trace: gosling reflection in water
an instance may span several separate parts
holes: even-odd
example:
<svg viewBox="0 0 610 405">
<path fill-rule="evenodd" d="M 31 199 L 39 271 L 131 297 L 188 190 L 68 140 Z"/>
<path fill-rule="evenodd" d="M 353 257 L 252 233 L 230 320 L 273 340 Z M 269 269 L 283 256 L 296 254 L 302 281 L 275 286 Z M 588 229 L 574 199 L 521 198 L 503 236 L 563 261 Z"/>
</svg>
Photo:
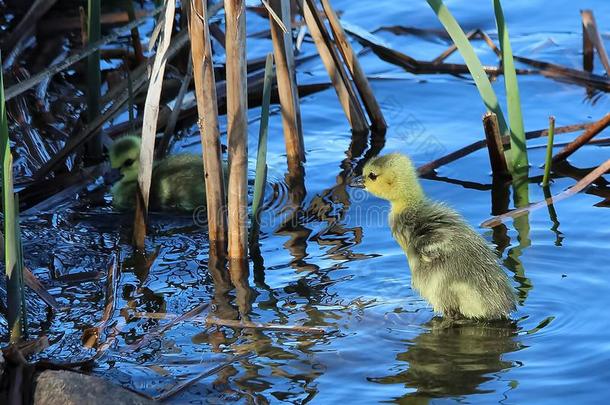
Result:
<svg viewBox="0 0 610 405">
<path fill-rule="evenodd" d="M 407 350 L 396 357 L 398 361 L 408 363 L 408 369 L 395 375 L 367 379 L 370 381 L 382 384 L 402 384 L 411 389 L 403 396 L 393 400 L 398 403 L 427 403 L 431 398 L 450 397 L 489 392 L 480 388 L 481 384 L 498 378 L 495 373 L 513 367 L 513 363 L 502 358 L 504 354 L 519 350 L 522 346 L 516 341 L 517 329 L 513 321 L 506 320 L 483 323 L 469 320 L 455 322 L 448 326 L 442 318 L 434 318 L 425 325 L 428 330 L 409 341 Z"/>
</svg>

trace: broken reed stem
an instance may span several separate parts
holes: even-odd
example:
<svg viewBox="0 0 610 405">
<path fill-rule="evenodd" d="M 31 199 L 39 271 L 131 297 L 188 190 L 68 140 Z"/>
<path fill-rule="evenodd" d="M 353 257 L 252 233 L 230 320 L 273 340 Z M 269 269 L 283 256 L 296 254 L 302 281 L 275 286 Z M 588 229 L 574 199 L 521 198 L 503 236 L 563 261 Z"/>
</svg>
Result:
<svg viewBox="0 0 610 405">
<path fill-rule="evenodd" d="M 91 123 L 99 114 L 100 110 L 101 84 L 100 57 L 100 51 L 97 50 L 87 57 L 87 123 Z M 100 0 L 88 0 L 87 27 L 87 43 L 82 44 L 87 47 L 88 43 L 100 41 L 101 33 L 101 24 L 100 20 L 101 10 Z M 96 161 L 100 160 L 103 152 L 102 147 L 101 136 L 99 131 L 86 143 L 86 157 L 91 160 Z"/>
<path fill-rule="evenodd" d="M 154 157 L 154 150 L 160 99 L 166 63 L 166 55 L 170 45 L 175 11 L 175 0 L 167 0 L 165 14 L 162 21 L 163 25 L 154 60 L 144 108 L 143 122 L 139 160 L 138 189 L 134 222 L 134 246 L 143 251 L 146 233 L 146 218 L 148 210 L 149 197 Z"/>
<path fill-rule="evenodd" d="M 225 0 L 226 38 L 226 75 L 227 97 L 227 126 L 229 158 L 228 215 L 229 230 L 228 243 L 229 268 L 232 282 L 236 286 L 246 279 L 248 274 L 247 256 L 248 250 L 247 225 L 247 109 L 246 34 L 245 36 L 246 13 L 244 0 Z"/>
<path fill-rule="evenodd" d="M 555 116 L 549 116 L 549 127 L 547 143 L 546 155 L 544 173 L 542 183 L 542 187 L 547 187 L 549 183 L 550 172 L 552 163 L 552 152 L 554 140 Z"/>
<path fill-rule="evenodd" d="M 280 101 L 285 143 L 289 170 L 300 166 L 305 160 L 304 143 L 303 138 L 299 97 L 295 77 L 295 65 L 291 32 L 284 33 L 274 19 L 269 18 L 270 22 L 276 68 L 278 90 Z M 290 26 L 290 0 L 270 0 L 270 6 L 286 26 Z"/>
<path fill-rule="evenodd" d="M 342 55 L 344 60 L 362 100 L 365 108 L 371 121 L 373 129 L 379 132 L 385 131 L 387 127 L 383 114 L 369 83 L 368 79 L 361 66 L 357 58 L 336 14 L 328 0 L 322 0 L 322 6 L 330 25 L 335 42 Z"/>
<path fill-rule="evenodd" d="M 574 139 L 571 143 L 566 146 L 552 158 L 552 162 L 555 163 L 559 161 L 564 160 L 585 144 L 591 139 L 598 134 L 610 124 L 610 112 L 602 118 L 596 122 L 590 125 L 581 135 Z"/>
<path fill-rule="evenodd" d="M 218 116 L 216 85 L 212 60 L 212 55 L 208 19 L 207 1 L 193 0 L 190 3 L 190 12 L 188 28 L 191 41 L 191 53 L 193 61 L 193 74 L 195 85 L 195 92 L 197 103 L 198 121 L 202 146 L 207 209 L 208 231 L 211 245 L 217 245 L 217 249 L 211 249 L 211 251 L 224 255 L 226 251 L 227 229 L 225 182 L 223 171 Z"/>
<path fill-rule="evenodd" d="M 492 172 L 494 176 L 504 177 L 509 176 L 509 172 L 506 160 L 496 113 L 488 112 L 483 117 L 483 123 L 486 140 L 486 143 L 489 155 Z"/>
<path fill-rule="evenodd" d="M 583 55 L 583 70 L 589 72 L 593 72 L 594 60 L 594 49 L 593 44 L 591 40 L 587 31 L 587 25 L 590 22 L 589 17 L 591 14 L 590 10 L 581 10 L 582 29 Z"/>
<path fill-rule="evenodd" d="M 564 191 L 537 203 L 529 205 L 525 207 L 515 209 L 504 214 L 496 216 L 485 221 L 480 225 L 483 227 L 494 227 L 500 224 L 509 218 L 516 218 L 551 204 L 561 201 L 578 193 L 584 189 L 604 174 L 610 170 L 610 159 L 609 159 L 588 174 L 571 187 Z"/>
<path fill-rule="evenodd" d="M 359 133 L 365 133 L 369 130 L 364 114 L 338 55 L 330 39 L 325 27 L 319 17 L 317 8 L 312 0 L 305 0 L 303 3 L 303 13 L 307 26 L 316 45 L 319 54 L 332 82 L 347 118 L 353 131 Z"/>
<path fill-rule="evenodd" d="M 602 39 L 599 33 L 593 12 L 590 10 L 581 10 L 581 16 L 584 30 L 592 45 L 597 51 L 598 55 L 607 74 L 610 75 L 610 62 Z M 593 56 L 591 53 L 591 69 L 593 66 Z M 583 53 L 583 59 L 585 56 Z"/>
</svg>

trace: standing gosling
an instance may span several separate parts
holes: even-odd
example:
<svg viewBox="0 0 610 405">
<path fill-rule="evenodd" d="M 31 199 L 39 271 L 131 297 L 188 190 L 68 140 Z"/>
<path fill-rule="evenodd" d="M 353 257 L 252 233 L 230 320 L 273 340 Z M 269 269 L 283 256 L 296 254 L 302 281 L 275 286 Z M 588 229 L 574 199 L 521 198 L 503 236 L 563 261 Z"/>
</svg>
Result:
<svg viewBox="0 0 610 405">
<path fill-rule="evenodd" d="M 194 154 L 176 154 L 168 157 L 154 164 L 152 176 L 149 200 L 149 205 L 152 210 L 163 211 L 192 211 L 199 207 L 205 207 L 205 187 L 202 162 L 202 157 Z M 121 179 L 112 187 L 111 192 L 113 196 L 113 206 L 120 210 L 131 210 L 135 208 L 140 149 L 141 139 L 137 136 L 128 135 L 117 139 L 110 148 L 110 160 L 112 169 L 120 171 Z"/>
<path fill-rule="evenodd" d="M 373 158 L 363 168 L 363 186 L 372 194 L 391 202 L 389 220 L 393 235 L 406 254 L 412 274 L 412 287 L 432 305 L 433 309 L 449 318 L 464 318 L 484 320 L 507 318 L 510 312 L 515 309 L 515 297 L 504 272 L 498 264 L 497 257 L 485 241 L 457 212 L 443 204 L 427 199 L 420 185 L 415 168 L 408 157 L 395 153 Z"/>
</svg>

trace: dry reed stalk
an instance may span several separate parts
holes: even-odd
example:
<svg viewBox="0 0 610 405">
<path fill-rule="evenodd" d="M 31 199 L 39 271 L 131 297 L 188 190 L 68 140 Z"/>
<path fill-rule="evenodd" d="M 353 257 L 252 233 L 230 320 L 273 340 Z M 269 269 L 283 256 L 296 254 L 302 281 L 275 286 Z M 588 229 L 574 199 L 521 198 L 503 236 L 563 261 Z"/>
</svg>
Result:
<svg viewBox="0 0 610 405">
<path fill-rule="evenodd" d="M 329 0 L 322 0 L 322 5 L 327 18 L 328 18 L 335 42 L 342 55 L 344 60 L 362 100 L 365 108 L 371 121 L 373 129 L 377 131 L 385 131 L 387 127 L 383 114 L 372 90 L 367 77 L 362 68 L 342 27 L 338 17 L 331 6 Z"/>
<path fill-rule="evenodd" d="M 276 68 L 277 83 L 279 95 L 289 171 L 298 166 L 305 161 L 305 157 L 300 108 L 300 102 L 295 77 L 295 66 L 292 37 L 291 33 L 284 32 L 274 20 L 270 18 L 270 22 Z M 290 26 L 290 0 L 271 0 L 269 4 L 285 25 Z"/>
<path fill-rule="evenodd" d="M 494 176 L 506 177 L 510 173 L 508 169 L 498 123 L 496 114 L 488 111 L 483 117 L 483 123 L 486 140 L 486 143 L 489 155 L 492 171 Z"/>
<path fill-rule="evenodd" d="M 194 0 L 191 4 L 189 20 L 189 32 L 191 40 L 191 48 L 193 64 L 193 75 L 195 83 L 195 93 L 197 101 L 198 121 L 202 146 L 204 169 L 209 238 L 212 243 L 218 245 L 218 253 L 223 254 L 226 250 L 227 231 L 226 198 L 222 162 L 218 117 L 216 85 L 214 73 L 206 1 Z"/>
<path fill-rule="evenodd" d="M 146 218 L 148 210 L 149 197 L 154 157 L 154 149 L 160 98 L 166 63 L 166 55 L 171 43 L 171 37 L 175 11 L 175 0 L 167 0 L 162 30 L 151 72 L 150 80 L 144 110 L 139 161 L 138 186 L 139 191 L 136 200 L 136 209 L 135 213 L 133 241 L 137 249 L 144 249 L 144 243 L 146 235 Z"/>
<path fill-rule="evenodd" d="M 317 8 L 312 0 L 305 0 L 303 3 L 303 12 L 305 20 L 316 46 L 321 59 L 325 67 L 334 86 L 341 104 L 348 120 L 353 131 L 359 133 L 363 133 L 368 131 L 368 127 L 364 113 L 356 96 L 343 65 L 319 16 Z"/>
<path fill-rule="evenodd" d="M 504 214 L 488 219 L 481 224 L 482 227 L 493 227 L 501 224 L 505 220 L 509 218 L 517 218 L 535 210 L 560 201 L 577 194 L 596 180 L 601 176 L 610 170 L 610 158 L 592 171 L 571 187 L 564 191 L 537 203 L 513 210 Z"/>
<path fill-rule="evenodd" d="M 591 139 L 598 134 L 603 130 L 610 125 L 610 112 L 598 121 L 589 126 L 585 131 L 566 146 L 559 152 L 553 157 L 552 162 L 555 163 L 559 161 L 564 160 L 585 144 Z"/>
<path fill-rule="evenodd" d="M 581 15 L 583 28 L 592 45 L 596 50 L 607 74 L 610 75 L 610 62 L 602 39 L 599 33 L 595 19 L 591 10 L 581 10 Z M 593 66 L 593 55 L 591 55 L 591 69 Z M 587 57 L 583 52 L 583 58 Z"/>
<path fill-rule="evenodd" d="M 247 279 L 248 271 L 247 259 L 248 249 L 247 224 L 248 223 L 247 210 L 247 107 L 246 37 L 245 32 L 246 19 L 245 0 L 225 0 L 226 38 L 226 71 L 227 93 L 227 126 L 229 157 L 228 216 L 229 229 L 228 238 L 228 248 L 229 266 L 232 283 L 237 286 L 241 280 Z"/>
</svg>

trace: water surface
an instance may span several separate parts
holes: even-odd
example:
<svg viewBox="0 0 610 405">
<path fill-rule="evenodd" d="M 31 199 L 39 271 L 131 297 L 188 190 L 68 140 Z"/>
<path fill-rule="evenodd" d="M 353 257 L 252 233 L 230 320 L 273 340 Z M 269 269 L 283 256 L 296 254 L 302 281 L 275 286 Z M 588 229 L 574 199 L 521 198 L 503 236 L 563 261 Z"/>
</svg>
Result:
<svg viewBox="0 0 610 405">
<path fill-rule="evenodd" d="M 610 221 L 603 195 L 608 195 L 606 183 L 557 204 L 555 221 L 545 208 L 492 230 L 477 229 L 496 248 L 520 300 L 511 325 L 469 325 L 448 329 L 437 328 L 432 309 L 410 288 L 410 275 L 405 257 L 387 227 L 388 204 L 347 186 L 347 178 L 363 156 L 367 139 L 353 139 L 333 89 L 301 99 L 307 158 L 303 188 L 288 186 L 280 115 L 274 114 L 270 121 L 269 175 L 259 257 L 251 263 L 250 294 L 223 291 L 223 277 L 209 260 L 206 229 L 188 216 L 153 215 L 149 250 L 159 250 L 151 264 L 130 252 L 130 216 L 113 212 L 100 196 L 104 189 L 94 190 L 50 212 L 22 218 L 26 262 L 66 309 L 49 317 L 41 304 L 32 300 L 33 327 L 48 334 L 52 345 L 43 355 L 58 361 L 72 362 L 92 358 L 96 350 L 83 348 L 82 340 L 88 328 L 98 325 L 104 310 L 107 272 L 115 260 L 119 268 L 114 312 L 102 331 L 101 342 L 108 342 L 90 371 L 125 386 L 153 396 L 237 354 L 253 354 L 175 395 L 168 403 L 239 402 L 336 403 L 414 402 L 515 403 L 603 403 L 610 379 L 610 319 L 605 315 L 610 295 L 606 262 Z M 364 51 L 361 60 L 389 124 L 383 151 L 408 152 L 419 165 L 481 138 L 483 105 L 469 76 L 413 75 Z M 593 8 L 603 35 L 610 31 L 610 6 L 605 3 L 542 2 L 512 1 L 504 4 L 515 53 L 578 68 L 581 62 L 580 8 Z M 532 75 L 519 77 L 526 129 L 545 128 L 549 113 L 557 116 L 557 126 L 597 119 L 607 112 L 610 104 L 605 93 L 589 97 L 585 88 Z M 429 197 L 449 203 L 475 227 L 492 214 L 492 187 L 487 152 L 482 150 L 438 170 L 439 177 L 461 181 L 421 180 Z M 441 28 L 426 3 L 380 1 L 374 3 L 332 1 L 345 20 L 371 32 L 390 25 Z M 233 320 L 246 308 L 251 321 L 325 328 L 323 336 L 209 326 L 200 320 L 209 314 Z M 397 35 L 383 30 L 375 33 L 392 47 L 421 59 L 431 60 L 446 48 L 448 42 L 433 36 Z M 495 38 L 495 25 L 490 1 L 460 2 L 446 2 L 465 29 L 483 28 Z M 210 304 L 199 317 L 176 324 L 160 335 L 155 334 L 169 320 L 133 317 L 135 313 L 180 315 L 203 303 Z M 569 161 L 579 169 L 595 167 L 608 157 L 607 148 L 586 146 Z M 299 82 L 328 80 L 319 59 L 299 65 Z M 540 176 L 545 150 L 538 147 L 530 151 L 531 176 Z M 271 49 L 269 40 L 254 39 L 249 54 L 259 56 Z M 254 165 L 258 122 L 249 125 L 251 169 Z M 267 21 L 249 12 L 249 32 L 267 28 Z M 556 179 L 550 188 L 555 194 L 576 182 L 569 176 Z M 475 45 L 485 63 L 497 64 L 494 55 L 480 41 Z M 200 153 L 194 138 L 186 138 L 173 149 Z M 530 184 L 530 201 L 545 198 L 536 181 Z M 503 78 L 497 79 L 493 86 L 503 100 Z M 260 111 L 252 109 L 249 114 L 254 120 Z M 544 139 L 530 142 L 532 146 L 546 143 Z M 196 125 L 185 132 L 196 136 Z M 597 59 L 596 73 L 603 74 Z M 460 63 L 458 54 L 449 61 Z M 305 42 L 304 52 L 314 46 Z"/>
</svg>

